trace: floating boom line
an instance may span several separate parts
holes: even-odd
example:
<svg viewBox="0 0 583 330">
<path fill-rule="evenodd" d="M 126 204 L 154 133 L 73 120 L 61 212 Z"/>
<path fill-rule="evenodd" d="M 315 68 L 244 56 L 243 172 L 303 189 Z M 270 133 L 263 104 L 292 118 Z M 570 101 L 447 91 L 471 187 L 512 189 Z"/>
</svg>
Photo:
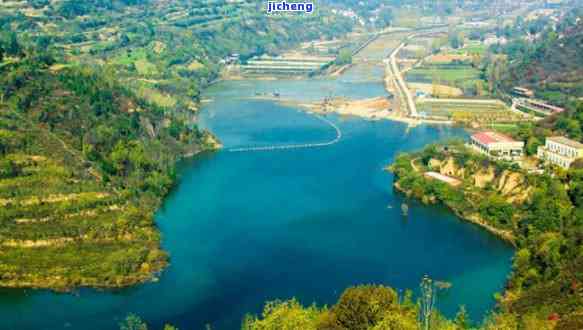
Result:
<svg viewBox="0 0 583 330">
<path fill-rule="evenodd" d="M 240 152 L 263 151 L 286 150 L 294 149 L 315 148 L 330 146 L 338 143 L 342 138 L 342 132 L 339 127 L 327 119 L 323 117 L 319 116 L 314 116 L 318 119 L 324 122 L 334 129 L 336 133 L 336 137 L 330 141 L 318 143 L 295 144 L 285 145 L 257 146 L 251 146 L 247 147 L 235 148 L 228 149 L 229 152 Z"/>
</svg>

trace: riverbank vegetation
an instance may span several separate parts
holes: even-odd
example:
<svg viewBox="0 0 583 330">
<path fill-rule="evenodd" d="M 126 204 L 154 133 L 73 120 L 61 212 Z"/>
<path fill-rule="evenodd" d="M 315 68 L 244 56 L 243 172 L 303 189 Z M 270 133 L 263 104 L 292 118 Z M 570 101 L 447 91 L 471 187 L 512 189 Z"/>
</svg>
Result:
<svg viewBox="0 0 583 330">
<path fill-rule="evenodd" d="M 160 235 L 154 225 L 153 214 L 163 197 L 175 182 L 174 163 L 183 155 L 215 147 L 211 136 L 189 125 L 185 120 L 164 108 L 140 98 L 101 69 L 96 67 L 76 66 L 54 69 L 55 58 L 52 53 L 21 45 L 12 37 L 9 44 L 1 47 L 10 49 L 11 60 L 0 68 L 0 178 L 0 286 L 49 288 L 63 290 L 79 286 L 118 287 L 148 280 L 167 263 L 167 256 L 160 248 Z"/>
<path fill-rule="evenodd" d="M 274 55 L 304 41 L 343 35 L 352 29 L 353 22 L 324 8 L 314 15 L 269 18 L 263 14 L 262 4 L 251 1 L 116 1 L 14 1 L 0 4 L 0 186 L 0 286 L 49 288 L 63 290 L 80 286 L 117 287 L 146 281 L 167 264 L 168 258 L 160 248 L 160 237 L 153 220 L 153 214 L 176 180 L 175 163 L 180 157 L 220 146 L 213 136 L 196 128 L 196 116 L 202 88 L 218 78 L 227 58 L 236 53 L 241 61 L 265 53 Z"/>
<path fill-rule="evenodd" d="M 198 108 L 197 102 L 201 91 L 208 83 L 219 78 L 226 58 L 235 54 L 243 62 L 254 56 L 263 54 L 276 55 L 304 41 L 320 39 L 331 39 L 351 31 L 354 24 L 350 19 L 339 15 L 334 15 L 325 7 L 319 9 L 317 14 L 300 16 L 270 17 L 264 14 L 264 3 L 251 1 L 214 1 L 208 2 L 175 0 L 171 1 L 116 1 L 79 2 L 65 1 L 54 3 L 48 1 L 32 2 L 23 1 L 0 4 L 0 25 L 4 32 L 18 32 L 18 38 L 43 50 L 49 50 L 64 56 L 56 64 L 60 66 L 85 65 L 105 67 L 131 90 L 151 102 L 163 107 L 173 107 L 176 112 L 190 113 Z"/>
<path fill-rule="evenodd" d="M 493 161 L 469 151 L 460 141 L 453 141 L 445 145 L 430 145 L 420 152 L 400 155 L 389 169 L 395 173 L 395 187 L 410 197 L 419 199 L 426 203 L 444 203 L 462 218 L 470 221 L 513 243 L 517 250 L 513 262 L 513 270 L 504 293 L 498 295 L 498 308 L 490 320 L 496 329 L 578 329 L 583 327 L 581 309 L 583 298 L 581 290 L 583 255 L 580 248 L 583 229 L 583 206 L 581 202 L 583 169 L 580 162 L 575 162 L 569 170 L 549 167 L 542 174 L 529 172 L 512 163 Z M 581 57 L 580 39 L 581 33 L 580 8 L 561 12 L 559 21 L 544 16 L 526 21 L 521 17 L 516 19 L 514 26 L 507 26 L 498 32 L 498 36 L 508 38 L 509 42 L 494 45 L 476 63 L 487 81 L 488 91 L 505 99 L 514 86 L 525 86 L 535 91 L 535 96 L 567 108 L 564 113 L 551 116 L 537 123 L 521 123 L 497 128 L 526 143 L 526 155 L 535 155 L 537 147 L 543 144 L 547 136 L 564 135 L 579 141 L 583 138 L 583 106 L 578 89 L 583 86 L 577 77 L 577 64 Z M 462 182 L 458 185 L 436 180 L 434 176 L 427 176 L 427 172 L 433 172 Z"/>
<path fill-rule="evenodd" d="M 462 308 L 457 321 L 448 321 L 436 311 L 432 309 L 430 314 L 420 308 L 426 301 L 430 303 L 435 291 L 424 291 L 429 293 L 428 301 L 420 298 L 419 305 L 413 301 L 411 292 L 400 295 L 394 290 L 388 287 L 372 285 L 360 285 L 345 290 L 336 304 L 330 307 L 318 307 L 314 305 L 305 308 L 297 300 L 281 301 L 275 301 L 267 304 L 261 317 L 247 316 L 243 323 L 242 329 L 246 330 L 275 329 L 304 329 L 308 330 L 325 329 L 363 329 L 390 329 L 415 330 L 425 323 L 433 329 L 456 329 L 467 322 L 467 318 Z M 431 286 L 430 290 L 436 289 L 432 280 L 426 280 L 426 286 Z"/>
<path fill-rule="evenodd" d="M 513 271 L 504 294 L 499 296 L 499 317 L 506 323 L 529 329 L 538 328 L 573 329 L 581 327 L 583 321 L 579 307 L 583 305 L 583 295 L 580 289 L 583 279 L 580 271 L 583 259 L 580 248 L 583 229 L 583 207 L 580 187 L 582 183 L 583 173 L 580 168 L 556 172 L 548 171 L 541 175 L 530 174 L 509 163 L 492 161 L 468 151 L 459 141 L 444 145 L 429 145 L 421 152 L 401 155 L 390 168 L 395 174 L 397 188 L 411 197 L 418 198 L 427 203 L 443 202 L 461 217 L 480 225 L 515 244 L 517 251 L 513 261 Z M 432 171 L 463 181 L 461 186 L 452 186 L 440 181 L 428 178 L 423 174 Z"/>
</svg>

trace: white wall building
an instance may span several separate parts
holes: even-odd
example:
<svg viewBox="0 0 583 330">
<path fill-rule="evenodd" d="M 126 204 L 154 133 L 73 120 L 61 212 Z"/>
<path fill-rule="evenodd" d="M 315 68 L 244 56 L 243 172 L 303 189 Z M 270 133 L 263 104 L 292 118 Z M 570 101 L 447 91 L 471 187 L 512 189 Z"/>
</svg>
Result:
<svg viewBox="0 0 583 330">
<path fill-rule="evenodd" d="M 583 144 L 573 140 L 568 139 L 559 135 L 558 137 L 550 137 L 546 139 L 545 146 L 538 147 L 537 154 L 538 158 L 544 161 L 554 164 L 563 168 L 569 168 L 572 163 L 579 158 L 583 158 Z"/>
<path fill-rule="evenodd" d="M 516 141 L 505 135 L 495 132 L 488 131 L 476 133 L 470 137 L 469 146 L 475 150 L 490 157 L 495 159 L 516 160 L 523 156 L 524 142 L 520 141 Z"/>
</svg>

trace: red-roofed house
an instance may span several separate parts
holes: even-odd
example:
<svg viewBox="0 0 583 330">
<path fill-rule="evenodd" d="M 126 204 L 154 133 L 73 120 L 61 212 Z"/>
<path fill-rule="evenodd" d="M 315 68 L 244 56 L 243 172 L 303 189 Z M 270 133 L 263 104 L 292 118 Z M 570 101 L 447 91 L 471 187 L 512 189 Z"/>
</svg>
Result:
<svg viewBox="0 0 583 330">
<path fill-rule="evenodd" d="M 471 136 L 469 144 L 473 149 L 492 158 L 498 159 L 515 160 L 523 156 L 524 141 L 516 141 L 506 135 L 490 131 L 486 131 L 477 133 Z"/>
</svg>

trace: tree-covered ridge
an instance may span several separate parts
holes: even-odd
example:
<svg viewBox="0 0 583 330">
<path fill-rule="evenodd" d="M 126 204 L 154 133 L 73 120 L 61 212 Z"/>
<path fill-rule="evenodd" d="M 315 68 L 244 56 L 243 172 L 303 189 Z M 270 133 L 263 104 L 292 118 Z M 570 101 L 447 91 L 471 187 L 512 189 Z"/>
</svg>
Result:
<svg viewBox="0 0 583 330">
<path fill-rule="evenodd" d="M 295 299 L 284 301 L 275 301 L 267 303 L 261 316 L 247 316 L 243 322 L 242 330 L 271 330 L 282 329 L 331 330 L 460 330 L 472 329 L 503 330 L 517 329 L 516 325 L 496 314 L 491 316 L 479 327 L 472 324 L 463 306 L 459 310 L 455 318 L 450 320 L 442 316 L 435 307 L 435 303 L 440 290 L 445 288 L 437 282 L 426 277 L 421 280 L 420 294 L 417 300 L 413 300 L 412 293 L 408 291 L 401 295 L 391 288 L 378 285 L 361 285 L 346 289 L 335 304 L 331 307 L 303 306 Z M 526 328 L 530 329 L 544 329 L 542 328 Z"/>
<path fill-rule="evenodd" d="M 21 49 L 0 67 L 0 202 L 0 286 L 53 288 L 62 289 L 79 286 L 94 286 L 103 287 L 122 286 L 144 281 L 163 268 L 167 261 L 166 255 L 160 248 L 160 236 L 153 221 L 153 212 L 175 181 L 174 164 L 179 157 L 211 147 L 212 138 L 187 124 L 180 116 L 142 100 L 101 70 L 80 66 L 68 68 L 55 67 L 51 56 L 42 52 Z"/>
<path fill-rule="evenodd" d="M 583 97 L 583 32 L 583 9 L 580 3 L 555 20 L 545 16 L 530 20 L 519 17 L 513 26 L 509 26 L 497 32 L 510 40 L 507 45 L 493 47 L 494 52 L 507 56 L 507 67 L 502 74 L 500 83 L 502 88 L 509 92 L 514 86 L 523 86 L 534 89 L 539 97 L 560 105 L 566 105 L 575 99 Z"/>
<path fill-rule="evenodd" d="M 498 321 L 507 325 L 496 328 L 554 329 L 579 329 L 583 324 L 583 293 L 580 289 L 583 282 L 583 254 L 580 247 L 583 240 L 583 205 L 582 201 L 583 169 L 574 169 L 552 176 L 550 171 L 542 175 L 530 174 L 514 166 L 489 160 L 465 150 L 463 146 L 453 144 L 445 148 L 431 145 L 418 153 L 401 155 L 390 168 L 395 173 L 397 186 L 411 196 L 430 202 L 443 202 L 461 216 L 483 225 L 500 234 L 511 233 L 518 250 L 513 261 L 513 270 L 505 292 L 500 298 Z M 425 178 L 423 171 L 439 171 L 454 176 L 464 182 L 458 187 L 453 187 L 442 182 Z M 448 163 L 447 169 L 442 165 Z"/>
<path fill-rule="evenodd" d="M 329 15 L 324 9 L 313 15 L 266 18 L 262 3 L 251 1 L 114 0 L 84 1 L 30 1 L 0 2 L 0 246 L 0 286 L 62 288 L 81 286 L 123 286 L 147 280 L 167 263 L 167 256 L 160 249 L 160 236 L 153 221 L 153 212 L 176 180 L 174 165 L 177 158 L 217 146 L 212 136 L 196 129 L 196 115 L 201 89 L 217 77 L 222 68 L 220 60 L 232 53 L 240 53 L 242 59 L 261 53 L 277 53 L 307 39 L 328 38 L 345 33 L 352 28 L 352 22 L 346 18 Z"/>
<path fill-rule="evenodd" d="M 313 15 L 266 16 L 263 2 L 249 1 L 184 1 L 180 0 L 160 1 L 68 1 L 26 1 L 12 2 L 10 7 L 0 5 L 0 25 L 3 31 L 18 32 L 19 38 L 42 49 L 47 49 L 64 55 L 67 64 L 82 63 L 110 66 L 118 78 L 140 95 L 162 106 L 170 106 L 182 111 L 196 110 L 200 91 L 208 82 L 216 79 L 221 69 L 220 60 L 232 53 L 240 54 L 243 60 L 255 55 L 264 53 L 277 54 L 303 41 L 340 36 L 351 30 L 353 23 L 350 19 L 332 14 L 323 5 Z"/>
</svg>

